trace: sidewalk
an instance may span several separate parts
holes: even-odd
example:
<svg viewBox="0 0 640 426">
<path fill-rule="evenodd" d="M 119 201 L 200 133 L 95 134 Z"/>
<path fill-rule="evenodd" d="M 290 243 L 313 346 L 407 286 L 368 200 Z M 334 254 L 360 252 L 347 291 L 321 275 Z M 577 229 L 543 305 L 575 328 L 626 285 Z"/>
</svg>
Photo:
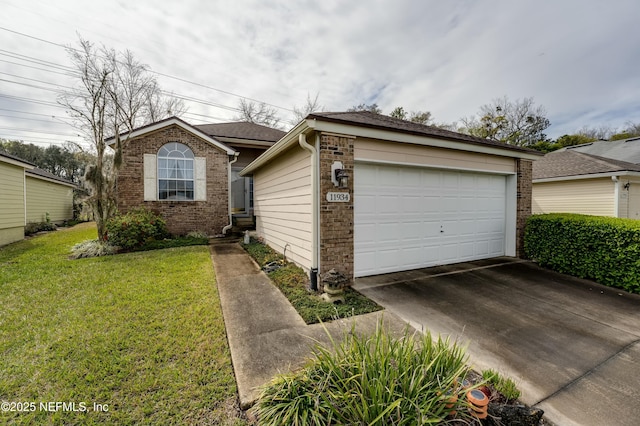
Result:
<svg viewBox="0 0 640 426">
<path fill-rule="evenodd" d="M 372 333 L 378 324 L 380 317 L 384 318 L 385 326 L 400 334 L 407 327 L 406 323 L 390 312 L 382 311 L 322 324 L 307 325 L 284 296 L 236 241 L 221 240 L 212 242 L 211 252 L 237 384 L 241 407 L 245 409 L 253 405 L 259 394 L 259 388 L 279 373 L 289 372 L 301 367 L 312 356 L 312 349 L 316 343 L 329 344 L 330 340 L 327 332 L 335 339 L 340 340 L 344 332 L 350 330 L 354 322 L 357 333 Z"/>
</svg>

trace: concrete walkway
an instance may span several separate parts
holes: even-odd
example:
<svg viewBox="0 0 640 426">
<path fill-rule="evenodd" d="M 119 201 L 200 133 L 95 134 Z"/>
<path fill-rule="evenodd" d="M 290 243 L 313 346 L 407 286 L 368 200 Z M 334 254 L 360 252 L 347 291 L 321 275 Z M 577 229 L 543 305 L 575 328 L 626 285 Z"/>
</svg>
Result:
<svg viewBox="0 0 640 426">
<path fill-rule="evenodd" d="M 275 375 L 300 368 L 311 357 L 313 348 L 316 343 L 328 345 L 330 341 L 329 335 L 338 340 L 355 325 L 356 333 L 373 333 L 382 317 L 387 328 L 400 335 L 408 325 L 392 313 L 383 311 L 323 324 L 307 325 L 287 300 L 235 240 L 214 240 L 211 246 L 211 255 L 214 267 L 239 395 L 241 407 L 245 409 L 253 405 L 259 395 L 259 387 L 269 382 Z"/>
</svg>

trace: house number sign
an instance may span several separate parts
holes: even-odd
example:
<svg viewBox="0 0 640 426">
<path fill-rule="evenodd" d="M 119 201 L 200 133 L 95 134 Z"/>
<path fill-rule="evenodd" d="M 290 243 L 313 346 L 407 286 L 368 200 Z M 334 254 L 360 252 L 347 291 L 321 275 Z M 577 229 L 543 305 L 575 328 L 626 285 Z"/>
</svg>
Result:
<svg viewBox="0 0 640 426">
<path fill-rule="evenodd" d="M 326 200 L 329 202 L 349 202 L 350 200 L 350 193 L 348 192 L 328 192 L 326 196 Z"/>
</svg>

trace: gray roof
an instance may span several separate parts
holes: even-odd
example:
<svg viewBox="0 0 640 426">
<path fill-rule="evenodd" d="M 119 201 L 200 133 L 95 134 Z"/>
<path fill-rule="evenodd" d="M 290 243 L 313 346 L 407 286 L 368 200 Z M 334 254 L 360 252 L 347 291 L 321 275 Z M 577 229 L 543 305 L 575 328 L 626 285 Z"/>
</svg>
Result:
<svg viewBox="0 0 640 426">
<path fill-rule="evenodd" d="M 483 145 L 523 152 L 542 155 L 540 152 L 527 148 L 507 144 L 500 142 L 472 136 L 451 131 L 436 127 L 416 123 L 380 114 L 373 113 L 368 111 L 357 111 L 355 112 L 323 112 L 310 114 L 306 119 L 315 119 L 332 122 L 350 124 L 356 124 L 365 127 L 386 130 L 392 130 L 400 132 L 422 136 L 427 136 L 455 141 L 460 141 L 477 145 Z"/>
<path fill-rule="evenodd" d="M 250 122 L 231 122 L 229 123 L 223 123 L 196 125 L 194 126 L 209 136 L 216 138 L 228 138 L 249 140 L 265 142 L 276 142 L 284 136 L 286 132 Z"/>
<path fill-rule="evenodd" d="M 620 172 L 628 171 L 635 172 L 640 172 L 640 165 L 628 162 L 611 159 L 572 150 L 558 150 L 545 155 L 543 158 L 533 162 L 533 180 L 561 177 L 576 176 L 605 173 Z"/>
<path fill-rule="evenodd" d="M 29 165 L 34 166 L 36 165 L 31 162 L 27 161 L 21 158 L 14 155 L 8 153 L 4 151 L 0 150 L 0 156 L 13 160 Z"/>
<path fill-rule="evenodd" d="M 640 138 L 637 137 L 615 141 L 596 141 L 580 145 L 572 146 L 561 149 L 561 151 L 575 151 L 623 161 L 640 164 Z"/>
<path fill-rule="evenodd" d="M 27 170 L 26 173 L 29 174 L 34 175 L 40 177 L 46 178 L 52 180 L 53 180 L 70 185 L 76 186 L 77 185 L 73 182 L 68 180 L 44 170 L 37 168 L 33 168 L 35 169 Z"/>
</svg>

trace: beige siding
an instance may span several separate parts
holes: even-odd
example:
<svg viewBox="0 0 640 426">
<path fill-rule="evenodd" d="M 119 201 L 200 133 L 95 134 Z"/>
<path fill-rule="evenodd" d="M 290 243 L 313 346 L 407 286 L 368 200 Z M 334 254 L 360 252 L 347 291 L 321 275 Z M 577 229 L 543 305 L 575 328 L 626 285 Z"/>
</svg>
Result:
<svg viewBox="0 0 640 426">
<path fill-rule="evenodd" d="M 44 221 L 47 213 L 49 213 L 49 217 L 52 222 L 60 222 L 73 218 L 73 191 L 72 187 L 33 177 L 27 176 L 26 180 L 27 196 L 27 222 L 40 222 Z"/>
<path fill-rule="evenodd" d="M 24 227 L 25 223 L 24 208 L 24 168 L 6 163 L 0 161 L 0 246 L 16 241 L 24 238 Z"/>
<path fill-rule="evenodd" d="M 629 186 L 628 190 L 620 189 L 621 194 L 620 199 L 620 217 L 623 217 L 635 219 L 640 219 L 640 181 L 628 180 L 623 180 L 621 177 L 621 186 L 629 182 Z"/>
<path fill-rule="evenodd" d="M 449 149 L 375 140 L 357 138 L 354 148 L 354 152 L 356 161 L 364 161 L 368 160 L 404 164 L 424 165 L 447 168 L 510 173 L 515 172 L 515 159 L 485 154 L 458 151 Z"/>
<path fill-rule="evenodd" d="M 610 177 L 603 178 L 539 183 L 533 183 L 533 193 L 532 210 L 534 214 L 560 212 L 605 216 L 615 216 L 614 195 L 615 190 L 614 183 Z"/>
<path fill-rule="evenodd" d="M 24 208 L 24 168 L 0 162 L 0 229 L 20 227 L 25 225 Z"/>
<path fill-rule="evenodd" d="M 312 185 L 310 161 L 310 154 L 298 147 L 294 147 L 266 166 L 258 170 L 254 175 L 254 210 L 257 221 L 257 231 L 269 246 L 282 253 L 287 245 L 286 257 L 306 269 L 310 269 L 311 261 L 312 237 Z"/>
</svg>

